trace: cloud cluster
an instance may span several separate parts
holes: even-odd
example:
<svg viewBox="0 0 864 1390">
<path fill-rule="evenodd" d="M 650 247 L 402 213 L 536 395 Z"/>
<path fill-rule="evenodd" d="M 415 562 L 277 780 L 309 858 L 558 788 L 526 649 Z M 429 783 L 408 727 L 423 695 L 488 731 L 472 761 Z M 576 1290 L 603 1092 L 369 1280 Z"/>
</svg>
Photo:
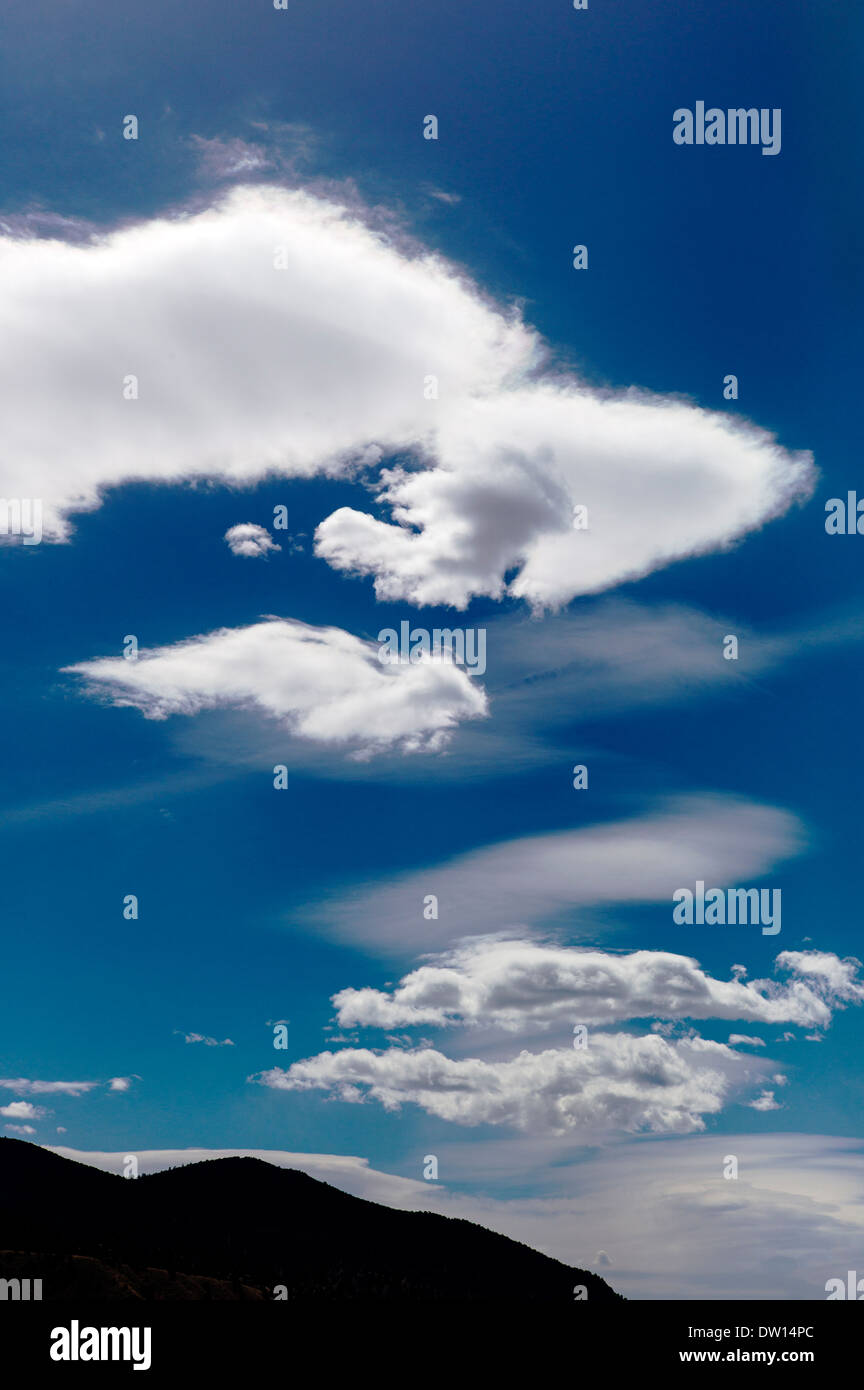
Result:
<svg viewBox="0 0 864 1390">
<path fill-rule="evenodd" d="M 827 1027 L 835 1010 L 864 1001 L 859 961 L 817 951 L 786 951 L 777 956 L 777 967 L 793 977 L 785 984 L 769 980 L 743 981 L 739 966 L 728 982 L 709 977 L 693 959 L 667 952 L 642 950 L 622 954 L 541 944 L 527 940 L 479 939 L 467 943 L 406 975 L 391 991 L 346 988 L 332 997 L 340 1027 L 471 1026 L 523 1033 L 592 1024 L 584 1045 L 521 1052 L 510 1058 L 448 1057 L 432 1046 L 374 1049 L 349 1046 L 265 1071 L 249 1079 L 279 1091 L 323 1090 L 348 1103 L 372 1098 L 391 1111 L 409 1102 L 440 1118 L 463 1126 L 504 1125 L 532 1133 L 690 1133 L 704 1128 L 704 1115 L 717 1113 L 732 1096 L 758 1081 L 763 1089 L 744 1103 L 759 1112 L 781 1108 L 766 1083 L 786 1084 L 769 1060 L 736 1053 L 732 1044 L 760 1041 L 736 1034 L 725 1044 L 704 1039 L 694 1032 L 675 1038 L 667 1026 L 640 1035 L 596 1031 L 614 1023 L 651 1018 L 658 1020 L 743 1019 L 753 1023 Z"/>
<path fill-rule="evenodd" d="M 223 707 L 254 708 L 278 720 L 299 738 L 368 754 L 390 746 L 409 752 L 441 748 L 458 721 L 486 714 L 486 695 L 465 671 L 444 657 L 411 664 L 381 664 L 377 646 L 336 628 L 313 627 L 297 621 L 273 619 L 238 629 L 223 629 L 171 646 L 140 652 L 135 662 L 114 656 L 83 662 L 66 669 L 85 678 L 88 688 L 116 705 L 135 707 L 151 720 Z"/>
<path fill-rule="evenodd" d="M 0 361 L 7 397 L 0 496 L 42 498 L 46 536 L 64 539 L 70 512 L 97 506 L 106 487 L 129 479 L 176 480 L 208 476 L 239 484 L 275 471 L 285 476 L 344 475 L 389 455 L 412 453 L 416 466 L 383 469 L 377 498 L 391 519 L 341 507 L 318 526 L 316 552 L 342 571 L 373 576 L 379 597 L 462 608 L 476 595 L 524 597 L 535 608 L 556 606 L 689 556 L 728 546 L 810 494 L 814 471 L 808 454 L 791 454 L 753 425 L 667 397 L 593 392 L 554 366 L 541 339 L 513 310 L 495 305 L 457 269 L 393 232 L 375 230 L 364 213 L 299 189 L 241 186 L 207 210 L 130 225 L 82 244 L 9 235 L 0 238 L 4 333 Z M 587 508 L 587 530 L 573 527 L 575 507 Z M 84 338 L 68 325 L 87 322 Z"/>
<path fill-rule="evenodd" d="M 716 980 L 704 972 L 693 958 L 664 951 L 640 950 L 625 954 L 540 944 L 531 941 L 488 938 L 471 941 L 407 974 L 391 991 L 347 988 L 332 996 L 341 1028 L 470 1025 L 495 1027 L 514 1032 L 577 1022 L 601 1026 L 633 1019 L 743 1020 L 767 1024 L 793 1023 L 803 1027 L 827 1027 L 834 1009 L 864 1000 L 859 962 L 816 951 L 780 953 L 777 966 L 794 977 L 787 985 L 767 980 Z M 734 1034 L 737 1042 L 754 1041 Z"/>
</svg>

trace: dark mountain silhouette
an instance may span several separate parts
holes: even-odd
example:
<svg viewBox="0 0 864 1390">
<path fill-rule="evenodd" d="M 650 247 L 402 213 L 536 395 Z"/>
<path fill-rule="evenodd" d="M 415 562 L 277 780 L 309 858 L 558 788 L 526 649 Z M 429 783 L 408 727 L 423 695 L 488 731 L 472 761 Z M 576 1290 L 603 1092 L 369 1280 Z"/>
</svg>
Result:
<svg viewBox="0 0 864 1390">
<path fill-rule="evenodd" d="M 346 1194 L 297 1170 L 281 1169 L 255 1158 L 220 1158 L 130 1180 L 89 1167 L 18 1140 L 0 1138 L 0 1278 L 43 1278 L 43 1298 L 158 1299 L 272 1299 L 275 1286 L 285 1286 L 289 1298 L 453 1300 L 508 1299 L 574 1302 L 574 1286 L 585 1285 L 588 1303 L 620 1299 L 601 1277 L 573 1268 L 471 1222 L 430 1213 L 399 1211 Z"/>
</svg>

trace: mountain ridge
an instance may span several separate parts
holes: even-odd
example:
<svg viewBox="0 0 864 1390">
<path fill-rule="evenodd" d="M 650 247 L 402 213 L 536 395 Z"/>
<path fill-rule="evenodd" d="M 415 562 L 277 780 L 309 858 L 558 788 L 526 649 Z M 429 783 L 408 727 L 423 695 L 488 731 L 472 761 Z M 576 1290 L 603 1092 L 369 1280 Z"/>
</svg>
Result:
<svg viewBox="0 0 864 1390">
<path fill-rule="evenodd" d="M 3 1137 L 0 1148 L 0 1279 L 43 1277 L 43 1299 L 50 1301 L 52 1279 L 58 1297 L 139 1298 L 271 1298 L 278 1286 L 288 1298 L 462 1300 L 511 1298 L 579 1302 L 573 1288 L 584 1285 L 587 1302 L 622 1299 L 599 1275 L 567 1265 L 474 1222 L 433 1212 L 402 1211 L 344 1192 L 297 1169 L 283 1169 L 251 1156 L 208 1159 L 128 1180 L 27 1142 Z M 45 1262 L 44 1275 L 36 1266 L 40 1254 Z"/>
</svg>

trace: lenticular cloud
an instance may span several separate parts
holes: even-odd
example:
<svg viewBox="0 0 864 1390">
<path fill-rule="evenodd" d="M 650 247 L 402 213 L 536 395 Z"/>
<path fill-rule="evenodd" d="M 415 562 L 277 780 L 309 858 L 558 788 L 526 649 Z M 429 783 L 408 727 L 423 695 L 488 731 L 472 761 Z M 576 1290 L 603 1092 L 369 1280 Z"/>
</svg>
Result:
<svg viewBox="0 0 864 1390">
<path fill-rule="evenodd" d="M 397 453 L 412 461 L 380 470 L 378 499 L 389 519 L 344 506 L 322 521 L 316 536 L 316 553 L 344 573 L 371 576 L 380 598 L 463 607 L 476 595 L 522 597 L 535 608 L 553 607 L 687 556 L 726 547 L 810 494 L 814 476 L 809 454 L 792 454 L 754 425 L 674 399 L 640 393 L 598 394 L 555 368 L 541 340 L 516 312 L 496 305 L 443 259 L 369 226 L 361 213 L 302 190 L 239 187 L 212 208 L 124 227 L 87 244 L 0 237 L 0 304 L 6 329 L 0 351 L 7 401 L 0 497 L 40 497 L 47 539 L 68 539 L 72 513 L 98 506 L 106 488 L 130 479 L 166 481 L 208 476 L 238 484 L 267 474 L 345 476 Z M 572 524 L 577 506 L 588 525 L 580 530 Z"/>
</svg>

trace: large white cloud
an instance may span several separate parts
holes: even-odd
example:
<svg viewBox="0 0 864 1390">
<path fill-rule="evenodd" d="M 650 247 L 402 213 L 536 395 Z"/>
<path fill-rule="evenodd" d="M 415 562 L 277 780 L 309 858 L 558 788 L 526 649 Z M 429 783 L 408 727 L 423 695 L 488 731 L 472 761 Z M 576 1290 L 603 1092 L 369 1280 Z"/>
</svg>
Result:
<svg viewBox="0 0 864 1390">
<path fill-rule="evenodd" d="M 46 532 L 64 534 L 67 509 L 97 505 L 102 488 L 128 478 L 163 480 L 210 474 L 240 483 L 276 470 L 289 476 L 341 470 L 376 442 L 402 444 L 428 438 L 435 417 L 423 395 L 424 375 L 444 367 L 460 394 L 496 390 L 503 378 L 533 361 L 535 336 L 515 319 L 494 311 L 452 270 L 430 255 L 404 253 L 343 208 L 303 192 L 258 186 L 235 189 L 219 204 L 203 212 L 156 219 L 111 232 L 84 246 L 48 239 L 0 238 L 0 272 L 4 333 L 0 351 L 6 403 L 0 495 L 43 498 Z M 138 377 L 138 399 L 124 398 L 125 376 Z"/>
<path fill-rule="evenodd" d="M 84 677 L 91 692 L 103 694 L 116 705 L 136 707 L 151 719 L 227 706 L 255 708 L 283 722 L 301 739 L 348 747 L 365 754 L 393 745 L 407 751 L 439 748 L 460 719 L 482 716 L 486 711 L 486 696 L 474 680 L 447 658 L 410 663 L 381 664 L 377 646 L 336 628 L 313 627 L 297 621 L 272 619 L 239 629 L 224 629 L 171 646 L 140 652 L 136 660 L 108 657 L 80 663 L 67 669 Z"/>
<path fill-rule="evenodd" d="M 236 189 L 214 208 L 126 227 L 86 243 L 0 237 L 3 333 L 0 361 L 6 392 L 0 496 L 42 498 L 46 535 L 64 537 L 70 511 L 97 505 L 105 487 L 130 478 L 164 480 L 209 475 L 240 483 L 266 474 L 342 473 L 391 453 L 413 450 L 421 468 L 385 472 L 381 495 L 392 521 L 343 507 L 321 524 L 317 552 L 342 570 L 374 575 L 380 596 L 463 607 L 473 594 L 501 595 L 513 570 L 509 591 L 542 608 L 602 589 L 676 559 L 726 546 L 807 495 L 813 483 L 809 455 L 789 453 L 749 424 L 669 398 L 595 393 L 554 368 L 538 335 L 439 258 L 366 225 L 359 212 L 302 191 L 260 186 Z M 589 530 L 573 530 L 572 513 L 577 503 L 588 507 Z M 137 377 L 137 399 L 124 397 L 124 378 Z M 438 399 L 427 399 L 432 376 L 438 380 Z"/>
<path fill-rule="evenodd" d="M 692 958 L 663 951 L 641 950 L 623 954 L 542 944 L 530 941 L 487 939 L 474 940 L 410 972 L 390 992 L 369 988 L 345 988 L 332 997 L 342 1028 L 469 1025 L 492 1026 L 512 1031 L 575 1023 L 604 1025 L 630 1019 L 717 1019 L 824 1027 L 830 1022 L 833 1009 L 864 999 L 859 962 L 816 951 L 780 953 L 777 965 L 794 976 L 787 985 L 771 981 L 717 980 L 706 974 Z"/>
<path fill-rule="evenodd" d="M 464 1126 L 501 1125 L 536 1134 L 578 1132 L 584 1137 L 609 1132 L 691 1133 L 704 1129 L 704 1115 L 718 1113 L 734 1089 L 763 1076 L 766 1063 L 737 1053 L 726 1045 L 694 1036 L 672 1041 L 657 1034 L 595 1033 L 586 1049 L 555 1048 L 536 1053 L 525 1050 L 509 1059 L 450 1058 L 433 1048 L 392 1048 L 382 1051 L 350 1047 L 300 1060 L 285 1069 L 275 1067 L 250 1078 L 272 1089 L 294 1091 L 325 1090 L 345 1101 L 360 1102 L 368 1096 L 392 1111 L 409 1102 L 440 1118 Z"/>
</svg>

